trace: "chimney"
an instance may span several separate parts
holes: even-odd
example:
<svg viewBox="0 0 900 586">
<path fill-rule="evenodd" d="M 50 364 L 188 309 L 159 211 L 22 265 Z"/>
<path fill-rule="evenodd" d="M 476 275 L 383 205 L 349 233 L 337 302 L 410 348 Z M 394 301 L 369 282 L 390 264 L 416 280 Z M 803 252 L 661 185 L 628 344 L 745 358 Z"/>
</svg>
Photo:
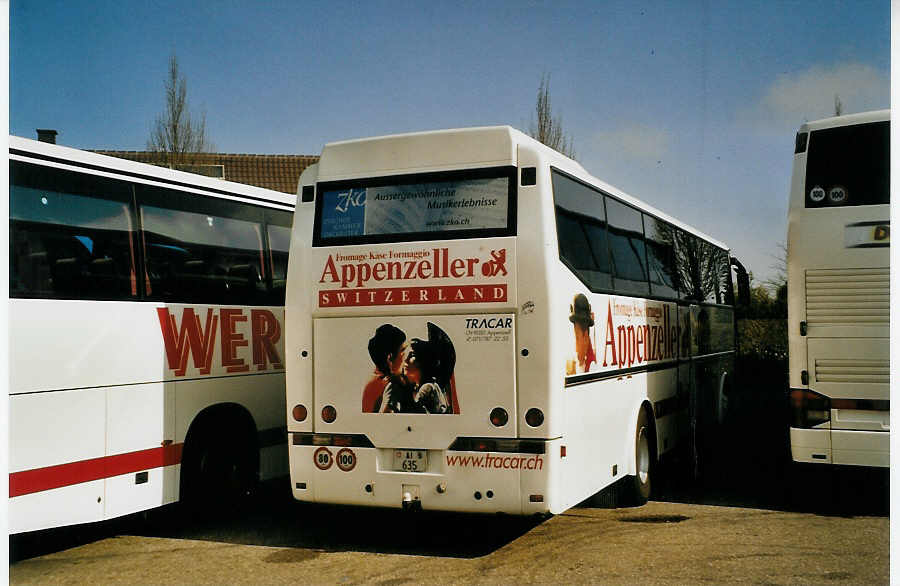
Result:
<svg viewBox="0 0 900 586">
<path fill-rule="evenodd" d="M 56 144 L 56 137 L 58 133 L 56 130 L 50 129 L 36 129 L 38 137 L 38 141 L 52 144 Z"/>
</svg>

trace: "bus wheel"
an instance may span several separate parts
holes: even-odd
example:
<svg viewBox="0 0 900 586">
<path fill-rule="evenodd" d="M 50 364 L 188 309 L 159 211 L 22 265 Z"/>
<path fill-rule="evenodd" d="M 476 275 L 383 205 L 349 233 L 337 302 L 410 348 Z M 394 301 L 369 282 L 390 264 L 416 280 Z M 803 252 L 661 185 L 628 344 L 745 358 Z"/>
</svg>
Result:
<svg viewBox="0 0 900 586">
<path fill-rule="evenodd" d="M 240 425 L 219 427 L 207 426 L 199 430 L 186 447 L 182 467 L 181 497 L 189 509 L 201 514 L 212 513 L 219 514 L 236 511 L 246 504 L 257 483 L 258 477 L 258 460 L 252 435 L 240 432 Z M 231 429 L 228 433 L 216 433 L 215 429 Z"/>
<path fill-rule="evenodd" d="M 639 413 L 635 430 L 635 474 L 631 480 L 631 500 L 637 505 L 644 505 L 650 499 L 652 473 L 654 469 L 653 460 L 653 431 L 646 410 L 642 408 Z"/>
</svg>

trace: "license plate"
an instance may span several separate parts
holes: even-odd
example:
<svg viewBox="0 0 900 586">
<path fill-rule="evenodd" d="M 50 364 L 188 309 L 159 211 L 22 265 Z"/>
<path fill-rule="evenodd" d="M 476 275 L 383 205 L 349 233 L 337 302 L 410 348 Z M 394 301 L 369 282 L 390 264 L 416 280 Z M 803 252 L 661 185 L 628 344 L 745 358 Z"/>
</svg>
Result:
<svg viewBox="0 0 900 586">
<path fill-rule="evenodd" d="M 394 470 L 406 472 L 425 472 L 427 468 L 427 450 L 397 449 L 394 453 Z"/>
</svg>

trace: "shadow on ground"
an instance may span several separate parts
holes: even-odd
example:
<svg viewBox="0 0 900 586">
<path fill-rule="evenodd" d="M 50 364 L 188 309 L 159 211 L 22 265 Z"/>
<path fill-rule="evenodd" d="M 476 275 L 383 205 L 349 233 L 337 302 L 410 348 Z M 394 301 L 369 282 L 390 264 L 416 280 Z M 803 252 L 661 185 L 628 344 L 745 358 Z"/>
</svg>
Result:
<svg viewBox="0 0 900 586">
<path fill-rule="evenodd" d="M 767 509 L 832 516 L 889 516 L 889 470 L 857 467 L 809 465 L 793 463 L 790 456 L 786 427 L 767 430 L 768 424 L 747 422 L 743 425 L 734 424 L 718 436 L 714 445 L 707 448 L 700 453 L 698 476 L 690 475 L 691 464 L 686 457 L 666 464 L 662 471 L 661 486 L 654 496 L 655 500 L 723 506 Z M 783 436 L 777 443 L 771 439 Z"/>
<path fill-rule="evenodd" d="M 242 511 L 233 511 L 214 518 L 195 518 L 176 506 L 106 522 L 23 534 L 10 538 L 10 563 L 63 550 L 119 535 L 136 535 L 161 538 L 201 540 L 296 549 L 280 554 L 284 561 L 297 561 L 297 556 L 320 551 L 354 551 L 463 558 L 477 558 L 502 548 L 540 524 L 544 518 L 497 515 L 467 515 L 433 512 L 404 513 L 395 509 L 381 509 L 299 503 L 292 498 L 288 478 L 263 484 L 256 496 Z"/>
<path fill-rule="evenodd" d="M 437 512 L 404 512 L 400 510 L 302 503 L 294 501 L 289 489 L 289 482 L 267 486 L 268 496 L 258 501 L 243 515 L 229 521 L 219 519 L 196 522 L 169 519 L 145 524 L 142 535 L 163 537 L 218 540 L 236 543 L 310 549 L 321 551 L 353 551 L 466 558 L 480 557 L 500 548 L 528 532 L 541 522 L 542 518 L 487 515 L 467 515 Z"/>
<path fill-rule="evenodd" d="M 541 523 L 540 518 L 449 514 L 426 512 L 403 514 L 393 509 L 388 510 L 304 504 L 293 501 L 287 478 L 262 485 L 256 497 L 243 509 L 205 520 L 189 517 L 177 506 L 107 522 L 43 531 L 10 537 L 10 561 L 14 562 L 119 535 L 134 535 L 178 539 L 189 539 L 290 548 L 276 554 L 272 561 L 296 561 L 320 551 L 357 551 L 466 558 L 482 557 L 521 537 Z M 833 516 L 889 516 L 888 470 L 838 467 L 798 467 L 790 462 L 787 409 L 783 371 L 777 365 L 766 368 L 755 367 L 753 374 L 743 377 L 747 384 L 732 397 L 726 425 L 705 426 L 695 460 L 688 449 L 660 467 L 653 500 L 672 502 L 779 510 Z M 584 502 L 580 507 L 614 507 L 622 504 L 615 486 Z"/>
<path fill-rule="evenodd" d="M 705 422 L 697 450 L 696 467 L 692 456 L 683 454 L 673 462 L 666 463 L 661 471 L 662 485 L 655 496 L 657 500 L 725 506 L 760 508 L 826 515 L 853 516 L 889 516 L 889 469 L 820 465 L 796 464 L 791 461 L 789 431 L 790 415 L 787 392 L 787 358 L 762 360 L 746 357 L 738 361 L 738 379 L 743 383 L 732 392 L 725 424 Z"/>
</svg>

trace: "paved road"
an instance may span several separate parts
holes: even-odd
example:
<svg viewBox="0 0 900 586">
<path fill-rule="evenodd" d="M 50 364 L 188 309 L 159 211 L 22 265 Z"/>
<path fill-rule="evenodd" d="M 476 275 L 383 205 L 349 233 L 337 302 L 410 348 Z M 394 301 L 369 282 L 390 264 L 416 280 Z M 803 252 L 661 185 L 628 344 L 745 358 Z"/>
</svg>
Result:
<svg viewBox="0 0 900 586">
<path fill-rule="evenodd" d="M 386 584 L 423 583 L 649 583 L 882 584 L 889 583 L 889 533 L 888 476 L 886 471 L 858 470 L 795 472 L 786 453 L 786 439 L 774 431 L 745 433 L 748 427 L 731 426 L 735 434 L 707 444 L 718 446 L 699 457 L 699 480 L 674 472 L 694 469 L 683 461 L 663 470 L 667 483 L 657 485 L 656 500 L 643 507 L 615 509 L 612 491 L 550 519 L 438 514 L 403 515 L 398 511 L 310 505 L 292 501 L 285 482 L 266 485 L 248 509 L 230 517 L 200 522 L 184 520 L 173 509 L 99 524 L 28 534 L 11 539 L 10 581 L 14 584 L 97 583 L 216 583 L 349 583 Z"/>
<path fill-rule="evenodd" d="M 56 530 L 15 539 L 11 544 L 17 561 L 10 565 L 10 583 L 162 583 L 367 583 L 371 584 L 438 583 L 653 583 L 666 584 L 739 582 L 775 584 L 820 583 L 886 584 L 889 580 L 889 522 L 885 503 L 872 508 L 871 494 L 863 501 L 844 493 L 820 511 L 742 506 L 655 501 L 639 508 L 600 508 L 587 503 L 548 520 L 427 513 L 409 516 L 390 511 L 296 504 L 278 487 L 269 486 L 249 510 L 234 518 L 196 523 L 181 522 L 170 513 L 129 519 L 77 529 Z M 875 482 L 866 485 L 878 495 L 884 487 Z M 855 488 L 861 479 L 855 476 L 844 484 Z"/>
</svg>

